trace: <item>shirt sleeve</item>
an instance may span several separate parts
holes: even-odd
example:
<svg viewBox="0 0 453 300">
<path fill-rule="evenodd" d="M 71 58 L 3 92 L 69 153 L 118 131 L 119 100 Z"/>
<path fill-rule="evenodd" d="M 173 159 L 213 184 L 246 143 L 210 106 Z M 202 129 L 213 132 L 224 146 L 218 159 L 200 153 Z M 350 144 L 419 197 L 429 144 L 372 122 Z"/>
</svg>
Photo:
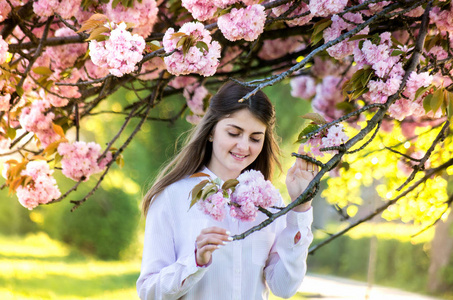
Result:
<svg viewBox="0 0 453 300">
<path fill-rule="evenodd" d="M 168 191 L 164 190 L 155 200 L 148 210 L 145 231 L 141 273 L 137 281 L 137 291 L 140 299 L 178 299 L 188 292 L 191 287 L 201 279 L 209 267 L 197 267 L 195 257 L 194 251 L 180 257 L 176 256 L 174 241 L 174 218 L 173 211 L 170 209 Z"/>
<path fill-rule="evenodd" d="M 288 298 L 294 295 L 301 284 L 306 273 L 307 267 L 306 261 L 308 253 L 308 248 L 314 238 L 311 231 L 311 225 L 313 218 L 312 207 L 307 212 L 297 212 L 291 211 L 287 213 L 286 218 L 286 227 L 278 234 L 265 267 L 265 277 L 269 287 L 274 294 L 279 297 Z M 298 231 L 301 235 L 300 240 L 296 243 L 293 241 Z M 283 218 L 283 224 L 285 221 Z"/>
</svg>

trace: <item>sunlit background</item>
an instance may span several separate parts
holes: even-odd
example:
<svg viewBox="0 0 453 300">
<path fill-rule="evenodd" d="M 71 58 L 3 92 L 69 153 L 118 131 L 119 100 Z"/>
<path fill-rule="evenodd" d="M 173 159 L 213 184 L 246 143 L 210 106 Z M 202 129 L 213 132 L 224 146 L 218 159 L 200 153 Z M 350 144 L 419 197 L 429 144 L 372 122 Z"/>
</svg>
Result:
<svg viewBox="0 0 453 300">
<path fill-rule="evenodd" d="M 68 201 L 81 199 L 96 183 L 96 175 L 60 203 L 38 207 L 31 211 L 21 206 L 14 195 L 10 196 L 5 188 L 1 190 L 0 213 L 0 299 L 137 299 L 135 285 L 140 269 L 144 220 L 140 211 L 141 197 L 161 167 L 173 154 L 183 139 L 178 137 L 192 127 L 183 117 L 172 124 L 167 122 L 151 121 L 145 124 L 140 132 L 124 153 L 125 166 L 121 169 L 115 165 L 93 197 L 74 212 L 69 212 L 73 205 Z M 354 230 L 317 251 L 309 257 L 309 273 L 333 275 L 367 282 L 369 286 L 377 284 L 391 286 L 414 292 L 425 293 L 429 263 L 428 253 L 433 234 L 432 228 L 415 237 L 410 237 L 420 229 L 401 223 L 378 223 L 373 221 Z M 290 154 L 299 148 L 295 143 L 299 132 L 306 122 L 300 116 L 310 111 L 310 104 L 306 101 L 291 97 L 288 81 L 264 90 L 276 106 L 277 116 L 277 132 L 281 139 L 283 170 L 287 170 L 294 161 Z M 110 136 L 119 130 L 125 116 L 120 113 L 123 106 L 134 101 L 134 92 L 122 90 L 103 103 L 99 110 L 116 112 L 83 121 L 81 140 L 94 141 L 104 146 Z M 314 245 L 348 225 L 351 220 L 343 220 L 331 205 L 318 196 L 315 201 Z M 170 118 L 185 101 L 181 95 L 159 105 L 152 113 L 153 117 Z M 374 192 L 377 186 L 369 185 L 363 189 L 371 196 L 364 198 L 370 203 L 364 203 L 365 211 L 360 211 L 357 205 L 349 205 L 344 214 L 358 217 L 375 208 L 377 196 Z M 63 176 L 57 171 L 55 175 L 63 194 L 76 183 Z M 287 200 L 284 175 L 278 171 L 273 181 Z M 367 181 L 369 169 L 350 175 L 358 182 Z M 125 132 L 114 146 L 119 147 L 132 132 L 132 128 Z M 306 299 L 312 295 L 302 292 L 291 299 Z M 379 164 L 379 157 L 370 158 L 370 166 Z M 341 193 L 341 186 L 333 192 Z M 444 272 L 452 276 L 453 272 Z"/>
</svg>

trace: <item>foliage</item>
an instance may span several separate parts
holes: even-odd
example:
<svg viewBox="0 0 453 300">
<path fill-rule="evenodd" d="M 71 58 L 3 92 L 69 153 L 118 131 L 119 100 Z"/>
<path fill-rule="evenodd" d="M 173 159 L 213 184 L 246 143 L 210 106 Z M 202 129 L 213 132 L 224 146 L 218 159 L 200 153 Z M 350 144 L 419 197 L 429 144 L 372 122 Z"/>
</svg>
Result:
<svg viewBox="0 0 453 300">
<path fill-rule="evenodd" d="M 213 1 L 201 2 L 202 9 L 191 1 L 80 1 L 68 8 L 65 0 L 51 7 L 48 1 L 0 1 L 5 8 L 0 14 L 0 123 L 2 156 L 15 159 L 4 165 L 5 188 L 16 191 L 20 202 L 30 210 L 39 204 L 60 202 L 73 194 L 94 171 L 100 173 L 85 195 L 71 200 L 73 210 L 84 204 L 96 191 L 112 170 L 114 162 L 123 167 L 125 151 L 148 121 L 173 123 L 182 117 L 195 124 L 204 114 L 211 93 L 229 77 L 255 90 L 240 101 L 249 101 L 252 93 L 290 77 L 294 95 L 311 101 L 313 108 L 328 123 L 302 130 L 301 140 L 327 155 L 321 160 L 301 156 L 320 165 L 320 172 L 296 201 L 275 215 L 283 215 L 296 205 L 309 200 L 326 173 L 341 173 L 342 179 L 332 179 L 328 185 L 335 189 L 324 193 L 329 200 L 352 213 L 361 200 L 359 184 L 378 184 L 379 195 L 388 200 L 377 210 L 387 218 L 431 224 L 447 213 L 452 198 L 447 186 L 453 163 L 450 146 L 453 104 L 451 70 L 451 19 L 453 11 L 450 1 L 371 1 L 359 2 L 314 0 L 306 1 L 246 1 Z M 110 114 L 123 117 L 122 125 L 107 134 L 106 147 L 100 152 L 97 147 L 88 147 L 90 140 L 83 127 L 101 121 Z M 36 193 L 45 196 L 44 187 L 53 186 L 52 170 L 70 177 L 76 182 L 71 186 L 46 197 L 27 201 Z M 247 12 L 259 20 L 234 37 L 230 35 L 241 22 L 233 17 Z M 26 166 L 35 161 L 48 165 L 51 170 L 43 176 L 29 176 Z M 90 168 L 86 168 L 86 161 L 68 159 L 67 149 L 78 149 L 91 159 Z M 171 96 L 183 92 L 186 103 L 171 104 Z M 128 99 L 115 100 L 115 106 L 107 102 L 123 95 L 122 87 L 134 95 Z M 427 127 L 429 133 L 413 138 L 419 127 Z M 341 186 L 348 186 L 340 198 L 333 194 Z M 377 169 L 371 177 L 361 173 L 367 168 Z M 374 162 L 371 153 L 384 155 Z M 340 135 L 344 126 L 350 138 Z M 91 139 L 103 139 L 97 131 Z M 393 137 L 398 137 L 403 146 L 394 143 Z M 403 177 L 404 165 L 409 171 Z M 76 141 L 85 142 L 72 147 Z"/>
</svg>

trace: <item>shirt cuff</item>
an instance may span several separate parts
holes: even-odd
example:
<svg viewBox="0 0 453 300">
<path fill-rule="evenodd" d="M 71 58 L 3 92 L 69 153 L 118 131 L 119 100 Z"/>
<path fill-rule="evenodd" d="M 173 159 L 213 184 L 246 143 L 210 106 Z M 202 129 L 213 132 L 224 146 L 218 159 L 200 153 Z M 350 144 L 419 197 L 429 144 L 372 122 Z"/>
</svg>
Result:
<svg viewBox="0 0 453 300">
<path fill-rule="evenodd" d="M 304 212 L 299 212 L 291 211 L 287 213 L 287 226 L 293 229 L 301 229 L 310 228 L 313 221 L 313 208 L 311 207 L 310 209 Z"/>
</svg>

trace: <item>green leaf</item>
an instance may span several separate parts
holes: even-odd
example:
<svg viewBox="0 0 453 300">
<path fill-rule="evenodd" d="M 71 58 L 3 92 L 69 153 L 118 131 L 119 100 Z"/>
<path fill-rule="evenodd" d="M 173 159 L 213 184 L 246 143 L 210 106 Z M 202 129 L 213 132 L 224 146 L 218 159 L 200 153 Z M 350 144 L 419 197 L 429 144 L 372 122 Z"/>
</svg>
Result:
<svg viewBox="0 0 453 300">
<path fill-rule="evenodd" d="M 391 54 L 391 56 L 398 56 L 403 54 L 406 53 L 400 50 L 394 50 Z"/>
<path fill-rule="evenodd" d="M 210 181 L 208 180 L 203 180 L 194 187 L 191 192 L 192 198 L 189 208 L 189 209 L 199 200 L 200 200 L 199 194 L 202 190 L 205 185 Z"/>
<path fill-rule="evenodd" d="M 200 52 L 204 53 L 204 51 L 209 52 L 209 50 L 208 46 L 205 42 L 199 41 L 196 43 L 196 47 L 200 50 Z"/>
<path fill-rule="evenodd" d="M 9 139 L 13 140 L 16 136 L 16 129 L 12 127 L 8 127 L 7 130 L 7 134 L 6 134 Z"/>
<path fill-rule="evenodd" d="M 433 93 L 433 97 L 431 98 L 430 105 L 432 110 L 434 114 L 437 112 L 441 105 L 444 100 L 444 97 L 443 88 L 439 88 Z"/>
<path fill-rule="evenodd" d="M 16 91 L 19 96 L 22 97 L 24 93 L 23 87 L 21 86 L 16 86 Z"/>
<path fill-rule="evenodd" d="M 327 18 L 323 19 L 314 24 L 313 29 L 312 37 L 313 36 L 314 36 L 321 32 L 326 28 L 332 24 L 332 20 L 330 18 Z"/>
<path fill-rule="evenodd" d="M 428 114 L 431 109 L 431 99 L 433 96 L 433 94 L 428 94 L 423 101 L 423 108 L 425 109 L 425 113 Z"/>
<path fill-rule="evenodd" d="M 416 91 L 414 99 L 415 100 L 417 99 L 426 92 L 430 90 L 433 86 L 434 85 L 430 85 L 427 87 L 421 87 Z"/>
<path fill-rule="evenodd" d="M 448 104 L 447 109 L 447 115 L 450 120 L 452 119 L 453 115 L 453 94 L 450 92 L 448 92 L 447 95 Z"/>
<path fill-rule="evenodd" d="M 40 66 L 32 69 L 33 72 L 39 75 L 43 75 L 50 76 L 54 73 L 53 72 L 50 68 L 42 66 Z"/>
<path fill-rule="evenodd" d="M 212 191 L 214 191 L 214 193 L 218 191 L 218 188 L 216 184 L 209 184 L 211 185 L 206 185 L 202 190 L 202 191 L 200 199 L 201 199 L 205 200 Z"/>
<path fill-rule="evenodd" d="M 226 181 L 225 181 L 221 188 L 223 189 L 221 190 L 227 190 L 235 187 L 239 182 L 237 179 L 230 179 Z"/>
<path fill-rule="evenodd" d="M 316 113 L 308 113 L 300 117 L 303 117 L 301 118 L 312 120 L 315 124 L 320 125 L 326 124 L 327 122 L 320 114 Z"/>
<path fill-rule="evenodd" d="M 304 128 L 299 135 L 297 140 L 296 143 L 303 143 L 307 142 L 308 138 L 305 136 L 312 132 L 318 129 L 319 127 L 318 125 L 314 124 L 310 124 Z"/>
</svg>

